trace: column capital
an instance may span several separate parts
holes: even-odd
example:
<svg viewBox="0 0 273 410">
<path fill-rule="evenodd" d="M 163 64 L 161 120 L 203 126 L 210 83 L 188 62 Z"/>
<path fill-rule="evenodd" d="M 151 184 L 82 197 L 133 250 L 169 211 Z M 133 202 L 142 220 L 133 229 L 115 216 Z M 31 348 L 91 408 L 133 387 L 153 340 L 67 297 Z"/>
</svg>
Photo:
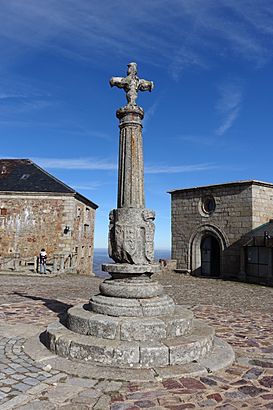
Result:
<svg viewBox="0 0 273 410">
<path fill-rule="evenodd" d="M 116 112 L 116 116 L 120 121 L 120 127 L 122 127 L 128 124 L 133 124 L 140 125 L 142 128 L 142 120 L 144 117 L 144 111 L 141 107 L 137 106 L 127 106 L 119 108 Z"/>
</svg>

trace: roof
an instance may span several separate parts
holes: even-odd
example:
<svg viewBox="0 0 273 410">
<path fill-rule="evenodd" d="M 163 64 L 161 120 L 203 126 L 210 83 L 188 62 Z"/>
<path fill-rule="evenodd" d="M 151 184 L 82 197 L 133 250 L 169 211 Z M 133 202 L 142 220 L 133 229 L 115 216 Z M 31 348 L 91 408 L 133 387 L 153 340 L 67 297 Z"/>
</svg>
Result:
<svg viewBox="0 0 273 410">
<path fill-rule="evenodd" d="M 46 193 L 67 194 L 71 194 L 81 201 L 87 203 L 92 207 L 96 209 L 98 206 L 88 199 L 83 196 L 67 185 L 41 168 L 29 159 L 0 159 L 0 192 L 10 192 L 14 193 L 18 192 L 33 193 Z"/>
<path fill-rule="evenodd" d="M 268 187 L 273 188 L 273 183 L 271 183 L 255 180 L 243 180 L 241 181 L 228 182 L 226 183 L 216 184 L 201 186 L 197 187 L 185 188 L 176 189 L 168 191 L 168 193 L 172 194 L 173 193 L 183 191 L 183 192 L 188 191 L 190 191 L 202 189 L 211 189 L 228 186 L 229 187 L 241 186 L 246 185 L 255 185 L 264 186 Z"/>
<path fill-rule="evenodd" d="M 266 223 L 252 230 L 245 235 L 245 241 L 243 245 L 244 246 L 266 246 L 273 247 L 273 219 L 271 219 Z"/>
</svg>

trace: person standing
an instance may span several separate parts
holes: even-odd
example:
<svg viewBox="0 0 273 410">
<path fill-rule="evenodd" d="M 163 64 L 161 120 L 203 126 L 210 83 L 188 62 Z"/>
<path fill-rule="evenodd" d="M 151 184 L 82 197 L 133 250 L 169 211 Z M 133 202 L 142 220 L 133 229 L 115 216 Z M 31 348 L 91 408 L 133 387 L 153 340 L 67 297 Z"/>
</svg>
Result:
<svg viewBox="0 0 273 410">
<path fill-rule="evenodd" d="M 46 274 L 46 266 L 47 254 L 44 248 L 42 248 L 40 252 L 39 258 L 40 268 L 40 272 L 42 275 L 42 273 Z"/>
</svg>

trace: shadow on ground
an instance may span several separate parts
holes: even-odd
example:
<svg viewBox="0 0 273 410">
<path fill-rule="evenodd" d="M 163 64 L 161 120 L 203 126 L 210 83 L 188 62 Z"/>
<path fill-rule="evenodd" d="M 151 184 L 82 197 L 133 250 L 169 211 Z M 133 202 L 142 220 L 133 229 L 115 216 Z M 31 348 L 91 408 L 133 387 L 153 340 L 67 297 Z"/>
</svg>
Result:
<svg viewBox="0 0 273 410">
<path fill-rule="evenodd" d="M 18 292 L 13 292 L 15 295 L 35 301 L 39 301 L 43 302 L 43 305 L 53 312 L 57 313 L 57 315 L 60 320 L 60 321 L 64 321 L 66 317 L 66 313 L 68 309 L 72 307 L 73 305 L 65 303 L 55 299 L 44 298 L 40 296 L 29 295 L 29 294 Z"/>
</svg>

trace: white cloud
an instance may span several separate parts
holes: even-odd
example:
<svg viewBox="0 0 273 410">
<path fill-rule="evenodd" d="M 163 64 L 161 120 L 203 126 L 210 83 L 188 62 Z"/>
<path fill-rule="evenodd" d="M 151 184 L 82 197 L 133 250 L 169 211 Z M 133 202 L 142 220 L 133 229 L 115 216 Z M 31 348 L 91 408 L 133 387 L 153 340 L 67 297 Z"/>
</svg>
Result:
<svg viewBox="0 0 273 410">
<path fill-rule="evenodd" d="M 77 159 L 69 158 L 33 158 L 33 161 L 42 167 L 52 169 L 80 170 L 99 170 L 104 171 L 115 170 L 117 169 L 117 165 L 106 160 L 102 160 L 93 158 L 81 158 Z"/>
<path fill-rule="evenodd" d="M 0 0 L 1 13 L 0 18 L 0 28 L 1 66 L 12 63 L 16 57 L 27 57 L 33 50 L 42 49 L 55 53 L 61 53 L 68 58 L 92 61 L 99 65 L 112 61 L 113 52 L 118 60 L 132 55 L 139 61 L 148 61 L 152 64 L 165 66 L 171 73 L 177 79 L 183 70 L 193 66 L 205 67 L 209 65 L 208 54 L 227 56 L 234 55 L 253 62 L 257 65 L 263 64 L 273 57 L 272 41 L 273 37 L 273 17 L 272 6 L 268 0 L 194 0 L 158 0 L 154 3 L 143 0 L 128 5 L 126 0 L 115 2 L 111 0 L 77 0 L 68 0 L 64 2 L 59 0 L 29 0 L 25 2 L 21 0 Z"/>
<path fill-rule="evenodd" d="M 231 128 L 237 118 L 239 114 L 239 108 L 236 108 L 229 112 L 222 125 L 216 130 L 216 134 L 219 136 L 222 136 L 227 131 Z"/>
<path fill-rule="evenodd" d="M 150 174 L 158 174 L 163 173 L 167 174 L 180 173 L 188 173 L 202 171 L 215 169 L 219 168 L 217 165 L 213 164 L 206 163 L 202 163 L 200 164 L 195 164 L 179 165 L 175 166 L 163 165 L 157 165 L 149 166 L 145 167 L 145 173 Z"/>
<path fill-rule="evenodd" d="M 242 102 L 243 93 L 241 85 L 236 83 L 228 83 L 219 88 L 220 93 L 220 97 L 217 103 L 216 108 L 217 110 L 223 118 L 222 120 L 222 124 L 218 127 L 216 131 L 216 135 L 221 136 L 230 129 L 233 125 L 239 114 Z"/>
<path fill-rule="evenodd" d="M 96 190 L 102 186 L 103 184 L 99 182 L 91 182 L 93 183 L 85 184 L 76 184 L 70 183 L 69 185 L 75 189 L 80 190 L 85 190 L 89 191 L 92 190 Z"/>
<path fill-rule="evenodd" d="M 199 53 L 192 51 L 190 46 L 186 47 L 184 46 L 179 48 L 177 52 L 176 52 L 172 61 L 170 65 L 169 70 L 174 80 L 177 81 L 179 78 L 182 72 L 186 70 L 190 67 L 195 66 L 201 68 L 207 68 L 207 62 L 205 62 L 204 57 L 200 57 L 202 56 L 197 54 Z"/>
<path fill-rule="evenodd" d="M 70 158 L 32 158 L 32 160 L 42 167 L 50 169 L 82 170 L 95 170 L 106 171 L 117 170 L 117 164 L 113 163 L 110 161 L 93 158 L 80 158 L 76 159 Z M 202 171 L 216 169 L 219 167 L 217 165 L 208 163 L 200 163 L 202 164 L 172 165 L 150 165 L 145 167 L 145 173 L 150 174 L 160 174 L 185 173 Z"/>
<path fill-rule="evenodd" d="M 152 118 L 156 112 L 156 111 L 158 107 L 158 102 L 156 102 L 146 110 L 145 111 L 145 115 L 143 121 L 143 128 L 144 126 L 143 132 L 146 132 L 147 130 L 147 125 L 148 123 Z"/>
</svg>

